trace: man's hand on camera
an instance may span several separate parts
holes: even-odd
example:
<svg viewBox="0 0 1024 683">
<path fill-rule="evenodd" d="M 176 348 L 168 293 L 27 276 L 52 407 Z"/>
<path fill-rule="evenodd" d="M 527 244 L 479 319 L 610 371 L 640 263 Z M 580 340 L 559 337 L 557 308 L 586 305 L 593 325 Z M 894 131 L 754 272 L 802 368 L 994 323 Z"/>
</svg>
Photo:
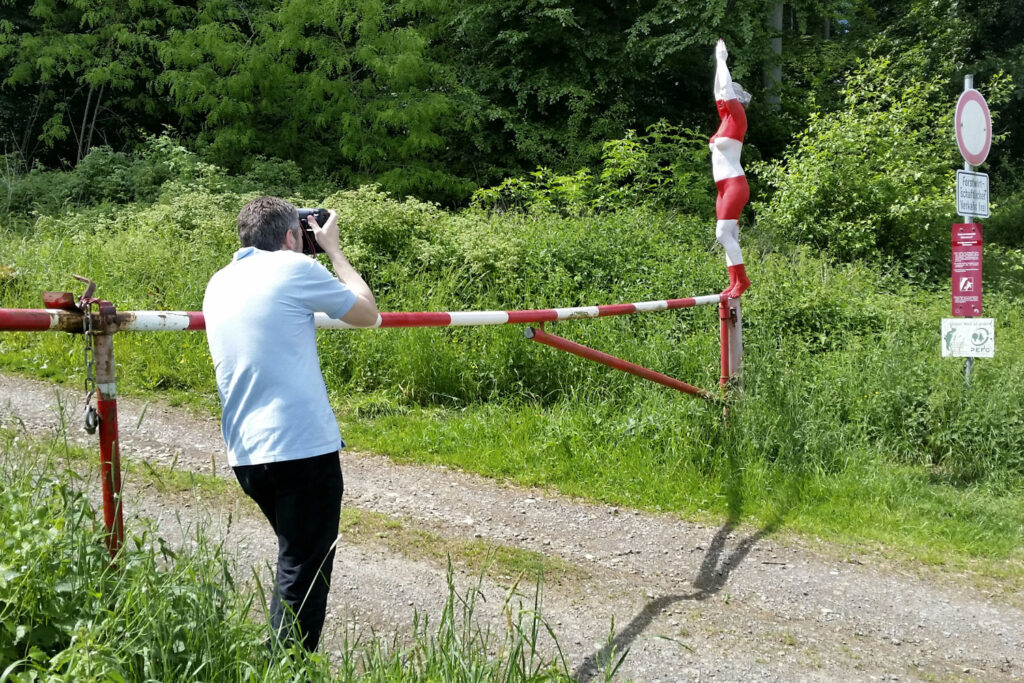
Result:
<svg viewBox="0 0 1024 683">
<path fill-rule="evenodd" d="M 348 261 L 340 248 L 338 218 L 336 210 L 329 210 L 329 218 L 323 227 L 319 226 L 312 215 L 307 219 L 317 241 L 330 259 L 336 275 L 356 296 L 356 300 L 349 312 L 342 316 L 340 320 L 357 327 L 368 327 L 377 323 L 379 315 L 374 296 L 364 280 Z"/>
<path fill-rule="evenodd" d="M 337 253 L 340 253 L 340 242 L 338 222 L 338 215 L 336 211 L 332 209 L 329 212 L 329 216 L 324 226 L 319 226 L 316 221 L 314 216 L 310 215 L 307 220 L 318 243 L 330 257 Z"/>
</svg>

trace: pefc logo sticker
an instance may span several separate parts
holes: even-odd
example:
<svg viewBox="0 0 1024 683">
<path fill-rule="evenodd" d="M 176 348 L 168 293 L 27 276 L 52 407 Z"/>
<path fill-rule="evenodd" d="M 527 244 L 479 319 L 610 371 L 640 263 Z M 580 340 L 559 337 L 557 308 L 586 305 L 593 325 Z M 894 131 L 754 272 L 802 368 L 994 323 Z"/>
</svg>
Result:
<svg viewBox="0 0 1024 683">
<path fill-rule="evenodd" d="M 994 319 L 988 318 L 968 318 L 964 319 L 942 319 L 942 357 L 994 357 Z"/>
</svg>

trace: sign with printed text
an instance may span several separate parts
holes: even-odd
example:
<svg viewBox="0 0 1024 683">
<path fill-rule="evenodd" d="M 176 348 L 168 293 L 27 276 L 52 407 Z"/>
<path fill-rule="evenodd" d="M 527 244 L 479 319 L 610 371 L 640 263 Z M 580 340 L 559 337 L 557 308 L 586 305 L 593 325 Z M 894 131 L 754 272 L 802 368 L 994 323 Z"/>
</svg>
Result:
<svg viewBox="0 0 1024 683">
<path fill-rule="evenodd" d="M 952 318 L 944 318 L 942 322 L 942 357 L 969 357 L 973 358 L 984 357 L 989 358 L 994 357 L 994 319 L 988 318 L 960 319 Z"/>
<path fill-rule="evenodd" d="M 958 170 L 956 174 L 956 193 L 957 213 L 963 216 L 986 218 L 990 216 L 989 203 L 989 179 L 987 174 L 983 173 Z"/>
<path fill-rule="evenodd" d="M 970 223 L 966 224 L 952 224 L 952 316 L 976 317 L 982 314 L 982 227 L 980 223 Z"/>
</svg>

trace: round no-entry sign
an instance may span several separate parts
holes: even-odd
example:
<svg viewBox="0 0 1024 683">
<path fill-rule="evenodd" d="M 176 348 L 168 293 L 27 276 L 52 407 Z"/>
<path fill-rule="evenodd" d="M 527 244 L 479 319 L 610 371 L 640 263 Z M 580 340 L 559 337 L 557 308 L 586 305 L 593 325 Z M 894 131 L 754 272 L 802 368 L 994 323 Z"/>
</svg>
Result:
<svg viewBox="0 0 1024 683">
<path fill-rule="evenodd" d="M 980 166 L 988 156 L 991 147 L 992 131 L 990 111 L 984 98 L 977 90 L 969 89 L 964 91 L 957 102 L 955 120 L 955 130 L 958 147 L 964 159 L 972 166 Z"/>
</svg>

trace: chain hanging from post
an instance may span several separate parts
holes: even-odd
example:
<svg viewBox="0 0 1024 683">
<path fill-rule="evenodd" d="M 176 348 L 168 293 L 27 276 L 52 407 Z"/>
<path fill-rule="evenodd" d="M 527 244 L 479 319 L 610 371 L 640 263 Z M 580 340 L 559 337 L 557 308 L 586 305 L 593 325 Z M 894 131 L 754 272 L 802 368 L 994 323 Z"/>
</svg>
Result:
<svg viewBox="0 0 1024 683">
<path fill-rule="evenodd" d="M 98 414 L 92 402 L 95 392 L 95 384 L 93 350 L 92 303 L 84 305 L 83 314 L 84 359 L 85 371 L 84 388 L 86 393 L 84 419 L 84 430 L 90 434 L 95 434 L 99 423 Z"/>
<path fill-rule="evenodd" d="M 86 393 L 84 415 L 84 429 L 89 434 L 95 434 L 99 424 L 99 415 L 92 402 L 96 391 L 94 371 L 94 332 L 92 322 L 92 308 L 98 301 L 91 296 L 95 290 L 95 284 L 89 279 L 74 275 L 73 277 L 87 284 L 86 290 L 79 299 L 79 307 L 82 312 L 83 337 L 85 342 L 83 355 L 85 368 L 84 389 Z"/>
</svg>

